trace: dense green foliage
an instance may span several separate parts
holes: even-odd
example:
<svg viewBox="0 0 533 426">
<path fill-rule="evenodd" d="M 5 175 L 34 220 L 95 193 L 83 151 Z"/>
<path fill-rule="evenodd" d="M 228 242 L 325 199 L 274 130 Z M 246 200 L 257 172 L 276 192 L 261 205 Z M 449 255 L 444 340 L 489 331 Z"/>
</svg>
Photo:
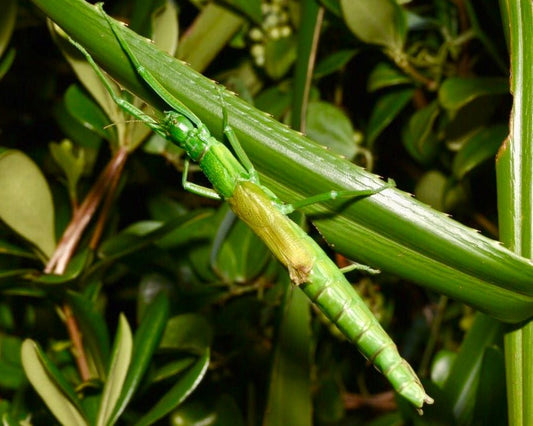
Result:
<svg viewBox="0 0 533 426">
<path fill-rule="evenodd" d="M 229 120 L 266 184 L 288 202 L 335 188 L 375 188 L 383 183 L 374 173 L 395 179 L 398 190 L 347 203 L 318 205 L 304 210 L 319 232 L 301 216 L 294 216 L 342 267 L 348 260 L 329 249 L 322 236 L 343 255 L 383 270 L 378 276 L 352 272 L 347 275 L 424 381 L 427 392 L 437 401 L 421 416 L 390 391 L 390 386 L 290 284 L 287 275 L 253 233 L 240 222 L 228 227 L 228 206 L 191 195 L 181 189 L 182 152 L 125 115 L 112 103 L 94 74 L 46 16 L 86 47 L 117 82 L 150 104 L 123 93 L 155 118 L 166 108 L 163 101 L 140 80 L 96 10 L 80 0 L 3 0 L 5 12 L 0 18 L 0 407 L 4 424 L 61 422 L 65 424 L 208 424 L 212 425 L 409 424 L 504 424 L 509 403 L 512 424 L 532 425 L 530 371 L 514 364 L 533 365 L 528 321 L 533 315 L 533 265 L 519 256 L 531 257 L 531 157 L 533 57 L 526 47 L 533 37 L 533 6 L 514 1 L 384 0 L 228 0 L 216 5 L 201 1 L 127 0 L 105 3 L 107 12 L 129 22 L 130 29 L 153 40 L 160 49 L 191 64 L 174 61 L 149 42 L 125 30 L 124 35 L 145 66 L 221 138 L 222 106 L 213 82 L 192 70 L 191 66 L 240 95 L 223 94 Z M 500 152 L 497 205 L 494 159 L 508 131 L 514 93 L 513 137 Z M 499 211 L 503 240 L 515 254 L 497 243 Z M 505 368 L 515 383 L 506 394 Z M 199 171 L 191 176 L 196 183 L 206 183 Z M 279 122 L 304 132 L 314 143 Z M 511 63 L 515 79 L 508 83 Z"/>
</svg>

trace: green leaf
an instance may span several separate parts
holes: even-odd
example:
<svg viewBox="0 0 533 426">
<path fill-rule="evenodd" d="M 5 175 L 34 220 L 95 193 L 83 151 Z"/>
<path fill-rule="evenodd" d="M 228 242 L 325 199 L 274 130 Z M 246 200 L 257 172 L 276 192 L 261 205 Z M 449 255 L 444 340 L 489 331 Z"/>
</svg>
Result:
<svg viewBox="0 0 533 426">
<path fill-rule="evenodd" d="M 313 72 L 313 78 L 320 78 L 340 70 L 356 55 L 358 51 L 354 49 L 343 49 L 335 52 L 318 62 Z"/>
<path fill-rule="evenodd" d="M 451 370 L 456 358 L 456 353 L 452 351 L 443 349 L 437 352 L 432 362 L 431 371 L 431 381 L 437 385 L 442 387 L 448 378 Z"/>
<path fill-rule="evenodd" d="M 110 123 L 109 119 L 100 107 L 77 85 L 74 84 L 69 86 L 64 97 L 65 106 L 69 114 L 85 127 L 107 140 L 113 141 L 117 141 L 116 126 L 111 126 L 106 128 Z"/>
<path fill-rule="evenodd" d="M 261 0 L 223 0 L 223 4 L 224 3 L 230 6 L 248 17 L 257 24 L 261 23 L 263 19 L 263 16 L 261 8 Z"/>
<path fill-rule="evenodd" d="M 185 215 L 188 212 L 187 207 L 173 198 L 165 194 L 158 194 L 151 197 L 148 201 L 148 208 L 151 218 L 158 221 L 165 222 L 169 221 L 177 217 Z"/>
<path fill-rule="evenodd" d="M 492 95 L 501 95 L 509 93 L 509 83 L 507 78 L 469 78 L 453 77 L 445 80 L 439 88 L 438 98 L 441 106 L 449 110 L 456 110 L 478 97 Z"/>
<path fill-rule="evenodd" d="M 231 283 L 243 283 L 250 282 L 253 278 L 257 277 L 264 268 L 268 260 L 271 259 L 270 253 L 262 241 L 240 220 L 233 220 L 228 231 L 226 228 L 226 234 L 223 242 L 219 249 L 216 257 L 215 266 L 217 270 L 217 274 L 226 282 Z M 221 223 L 221 227 L 225 225 L 225 220 L 230 214 L 233 219 L 236 219 L 235 215 L 226 206 L 221 209 L 227 213 Z"/>
<path fill-rule="evenodd" d="M 439 142 L 436 135 L 433 131 L 434 124 L 439 114 L 439 107 L 438 102 L 434 101 L 429 104 L 412 115 L 407 126 L 403 129 L 402 136 L 403 142 L 410 155 L 419 162 L 426 165 L 430 163 L 438 152 Z"/>
<path fill-rule="evenodd" d="M 61 374 L 49 360 L 36 343 L 27 338 L 22 344 L 21 355 L 22 363 L 27 376 L 32 385 L 37 392 L 60 423 L 67 425 L 78 426 L 76 425 L 85 426 L 89 425 L 86 421 L 79 405 L 79 401 L 74 391 L 66 381 L 62 378 Z"/>
<path fill-rule="evenodd" d="M 245 422 L 243 418 L 242 414 L 235 400 L 228 394 L 221 394 L 217 400 L 216 407 L 216 411 L 217 417 L 215 422 L 212 426 L 224 426 L 228 425 L 237 426 L 245 426 Z"/>
<path fill-rule="evenodd" d="M 79 120 L 72 116 L 68 111 L 64 101 L 61 103 L 55 103 L 53 110 L 53 116 L 57 124 L 66 137 L 74 142 L 76 145 L 88 150 L 93 150 L 96 156 L 97 151 L 101 144 L 102 140 L 100 136 L 80 123 Z"/>
<path fill-rule="evenodd" d="M 372 92 L 381 89 L 393 86 L 411 83 L 411 79 L 403 73 L 396 67 L 387 62 L 379 62 L 370 73 L 367 85 L 368 91 Z"/>
<path fill-rule="evenodd" d="M 131 11 L 128 25 L 136 32 L 147 38 L 151 38 L 154 30 L 153 19 L 156 12 L 159 8 L 163 8 L 165 6 L 166 0 L 132 0 L 130 5 Z"/>
<path fill-rule="evenodd" d="M 191 369 L 188 370 L 166 394 L 157 402 L 155 406 L 136 423 L 136 426 L 150 425 L 170 412 L 179 405 L 194 391 L 201 381 L 205 374 L 209 365 L 210 353 L 208 348 Z"/>
<path fill-rule="evenodd" d="M 52 274 L 39 274 L 35 276 L 29 277 L 33 282 L 48 285 L 61 285 L 69 283 L 78 277 L 83 271 L 91 254 L 91 253 L 88 249 L 84 249 L 75 255 L 69 263 L 64 273 L 60 275 Z"/>
<path fill-rule="evenodd" d="M 3 77 L 9 70 L 14 61 L 16 52 L 14 48 L 10 48 L 12 49 L 9 49 L 6 55 L 1 59 L 0 64 L 0 81 Z"/>
<path fill-rule="evenodd" d="M 406 34 L 406 17 L 402 9 L 395 0 L 341 0 L 342 11 L 346 23 L 349 29 L 360 39 L 366 43 L 379 45 L 385 47 L 394 52 L 400 52 L 403 48 L 404 41 Z"/>
<path fill-rule="evenodd" d="M 108 120 L 107 124 L 114 123 L 117 134 L 117 140 L 119 141 L 123 139 L 126 129 L 123 115 L 121 111 L 112 99 L 102 82 L 89 64 L 77 49 L 64 38 L 62 30 L 53 24 L 49 24 L 51 34 L 55 42 L 59 47 L 76 74 L 79 80 L 106 114 Z M 120 89 L 115 85 L 117 94 Z M 115 83 L 109 82 L 113 85 Z"/>
<path fill-rule="evenodd" d="M 1 58 L 8 45 L 12 34 L 15 27 L 15 23 L 17 14 L 17 0 L 4 0 L 2 3 L 2 13 L 0 16 L 0 56 Z M 14 51 L 7 54 L 14 56 Z"/>
<path fill-rule="evenodd" d="M 265 61 L 264 68 L 269 77 L 275 80 L 282 78 L 289 70 L 296 59 L 297 53 L 297 45 L 296 38 L 293 36 L 276 39 L 268 39 L 265 48 Z"/>
<path fill-rule="evenodd" d="M 494 158 L 498 149 L 502 144 L 508 133 L 508 126 L 504 125 L 498 125 L 480 129 L 468 138 L 453 160 L 452 169 L 454 176 L 458 179 L 462 179 L 465 175 L 485 161 Z"/>
<path fill-rule="evenodd" d="M 151 381 L 155 383 L 169 379 L 181 373 L 192 366 L 196 362 L 196 357 L 191 356 L 189 357 L 183 357 L 174 361 L 169 362 L 156 370 L 150 377 Z"/>
<path fill-rule="evenodd" d="M 350 159 L 354 157 L 357 151 L 357 134 L 354 129 L 351 122 L 344 112 L 339 108 L 329 103 L 321 101 L 309 102 L 307 109 L 307 115 L 306 132 L 309 137 L 320 144 L 329 148 L 334 152 Z"/>
<path fill-rule="evenodd" d="M 371 147 L 375 141 L 382 132 L 398 115 L 402 111 L 412 98 L 414 91 L 411 87 L 406 89 L 398 90 L 385 94 L 378 99 L 370 117 L 367 129 L 367 144 Z"/>
<path fill-rule="evenodd" d="M 108 423 L 115 424 L 123 410 L 124 410 L 138 388 L 141 385 L 141 381 L 149 365 L 153 355 L 159 344 L 168 319 L 169 307 L 168 301 L 164 293 L 159 293 L 155 300 L 149 305 L 141 323 L 135 335 L 133 343 L 133 351 L 130 367 L 112 416 Z"/>
<path fill-rule="evenodd" d="M 172 412 L 169 417 L 170 424 L 174 426 L 189 425 L 199 425 L 214 426 L 217 418 L 217 414 L 214 410 L 213 406 L 208 402 L 193 400 L 186 402 Z"/>
<path fill-rule="evenodd" d="M 463 422 L 470 418 L 475 402 L 475 395 L 477 390 L 479 379 L 479 373 L 481 369 L 485 348 L 501 341 L 503 329 L 503 324 L 485 315 L 478 313 L 472 326 L 468 332 L 463 342 L 443 389 L 453 408 L 454 414 L 458 422 Z"/>
<path fill-rule="evenodd" d="M 101 403 L 98 414 L 96 425 L 101 426 L 107 425 L 111 418 L 121 394 L 124 390 L 124 384 L 130 364 L 131 359 L 133 342 L 130 327 L 125 317 L 122 313 L 119 318 L 119 323 L 111 358 L 111 363 L 101 398 Z"/>
<path fill-rule="evenodd" d="M 288 84 L 282 82 L 263 91 L 254 99 L 254 105 L 261 110 L 270 114 L 276 119 L 280 120 L 284 113 L 288 111 L 291 105 L 292 93 L 291 89 Z"/>
<path fill-rule="evenodd" d="M 158 47 L 171 55 L 175 54 L 177 47 L 179 27 L 178 29 L 177 8 L 175 2 L 168 0 L 142 0 L 140 1 L 134 1 L 129 24 L 132 29 L 146 37 L 151 38 Z"/>
<path fill-rule="evenodd" d="M 182 314 L 171 318 L 167 323 L 160 345 L 160 349 L 168 349 L 186 351 L 197 354 L 203 354 L 210 345 L 213 336 L 213 332 L 209 323 L 203 316 L 195 314 Z"/>
<path fill-rule="evenodd" d="M 298 426 L 309 426 L 313 424 L 311 397 L 311 365 L 310 361 L 311 345 L 310 312 L 309 302 L 303 292 L 290 284 L 287 274 L 284 274 L 284 284 L 287 288 L 283 307 L 283 311 L 270 377 L 269 391 L 263 426 L 287 425 Z"/>
<path fill-rule="evenodd" d="M 42 253 L 48 257 L 52 254 L 55 248 L 54 209 L 52 198 L 48 184 L 38 167 L 28 156 L 20 151 L 8 150 L 0 154 L 0 219 L 21 236 L 33 243 Z"/>
<path fill-rule="evenodd" d="M 100 247 L 99 253 L 100 257 L 107 260 L 120 258 L 146 247 L 153 243 L 158 241 L 163 248 L 167 248 L 170 240 L 173 246 L 178 246 L 194 236 L 187 231 L 197 222 L 201 221 L 210 215 L 208 213 L 196 211 L 174 219 L 164 224 L 158 221 L 143 221 L 130 226 L 116 235 L 105 241 Z M 168 237 L 165 240 L 161 241 L 164 237 Z"/>
<path fill-rule="evenodd" d="M 190 64 L 195 70 L 202 71 L 207 67 L 216 56 L 227 44 L 238 30 L 242 27 L 243 19 L 226 9 L 212 2 L 204 7 L 194 23 L 183 36 L 180 40 L 177 57 Z"/>
<path fill-rule="evenodd" d="M 10 336 L 6 334 L 0 334 L 0 370 L 3 374 L 0 374 L 0 388 L 15 390 L 20 388 L 26 382 L 26 377 L 21 362 L 21 347 L 22 343 L 20 338 L 14 336 Z"/>
<path fill-rule="evenodd" d="M 166 0 L 163 5 L 152 14 L 152 26 L 153 30 L 151 37 L 154 42 L 159 48 L 173 56 L 177 50 L 178 44 L 179 29 L 177 15 L 178 11 L 175 2 L 170 0 Z"/>
<path fill-rule="evenodd" d="M 475 420 L 476 424 L 488 426 L 498 424 L 507 424 L 506 374 L 505 370 L 504 355 L 501 349 L 497 347 L 492 346 L 486 348 L 484 352 L 476 398 L 473 417 Z"/>
<path fill-rule="evenodd" d="M 340 2 L 339 0 L 321 0 L 320 3 L 322 3 L 330 12 L 339 17 L 343 16 L 342 15 L 342 12 Z"/>
<path fill-rule="evenodd" d="M 73 145 L 71 141 L 66 138 L 59 143 L 51 142 L 49 148 L 52 156 L 58 165 L 59 165 L 66 175 L 69 192 L 74 195 L 76 194 L 76 186 L 84 171 L 85 165 L 85 158 L 84 151 L 81 149 L 75 153 L 73 149 Z"/>
<path fill-rule="evenodd" d="M 35 254 L 21 247 L 15 245 L 3 240 L 0 240 L 0 254 L 4 255 L 8 255 L 20 257 L 25 258 L 34 259 L 36 258 Z"/>
<path fill-rule="evenodd" d="M 418 181 L 415 188 L 415 197 L 422 202 L 427 204 L 433 208 L 440 211 L 446 211 L 445 206 L 445 196 L 447 188 L 447 177 L 439 171 L 434 170 L 430 170 L 421 177 Z"/>
<path fill-rule="evenodd" d="M 91 357 L 92 362 L 95 366 L 99 376 L 103 380 L 105 379 L 107 366 L 109 361 L 110 341 L 108 328 L 102 313 L 98 311 L 97 307 L 95 302 L 86 298 L 88 297 L 72 292 L 67 293 L 68 302 L 74 313 L 80 329 L 87 355 Z"/>
</svg>

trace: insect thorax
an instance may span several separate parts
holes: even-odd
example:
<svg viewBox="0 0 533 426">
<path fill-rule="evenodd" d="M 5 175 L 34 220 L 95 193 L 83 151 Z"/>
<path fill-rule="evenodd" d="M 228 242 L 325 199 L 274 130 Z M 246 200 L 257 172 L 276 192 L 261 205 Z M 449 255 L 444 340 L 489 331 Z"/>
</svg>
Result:
<svg viewBox="0 0 533 426">
<path fill-rule="evenodd" d="M 172 111 L 166 113 L 165 121 L 165 125 L 171 141 L 186 151 L 191 159 L 196 162 L 200 160 L 206 149 L 205 138 L 202 138 L 203 134 L 202 129 L 198 129 L 192 121 L 182 114 Z M 206 137 L 209 137 L 208 132 Z"/>
</svg>

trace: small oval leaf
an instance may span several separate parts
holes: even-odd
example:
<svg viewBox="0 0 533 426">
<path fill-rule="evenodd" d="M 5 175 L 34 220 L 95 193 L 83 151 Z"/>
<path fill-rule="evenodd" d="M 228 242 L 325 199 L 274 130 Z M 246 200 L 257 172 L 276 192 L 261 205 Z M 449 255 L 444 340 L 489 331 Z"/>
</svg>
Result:
<svg viewBox="0 0 533 426">
<path fill-rule="evenodd" d="M 341 69 L 354 57 L 358 50 L 352 49 L 344 49 L 333 53 L 322 60 L 317 64 L 314 70 L 313 74 L 315 78 L 319 78 L 328 75 Z"/>
<path fill-rule="evenodd" d="M 274 40 L 270 39 L 267 42 L 265 48 L 265 71 L 272 79 L 276 80 L 282 78 L 293 64 L 297 56 L 297 45 L 296 38 L 291 36 L 292 37 L 285 37 Z"/>
<path fill-rule="evenodd" d="M 51 193 L 48 184 L 39 168 L 28 156 L 18 150 L 8 150 L 0 154 L 0 219 L 21 236 L 31 242 L 49 258 L 55 249 L 54 210 Z"/>
<path fill-rule="evenodd" d="M 348 28 L 360 39 L 365 43 L 381 45 L 395 52 L 402 50 L 407 28 L 405 15 L 402 9 L 395 0 L 341 0 L 342 12 Z"/>
<path fill-rule="evenodd" d="M 64 97 L 65 106 L 69 114 L 77 120 L 80 124 L 94 132 L 104 139 L 116 141 L 117 136 L 115 126 L 105 127 L 110 124 L 109 119 L 101 108 L 77 85 L 73 84 L 67 90 Z"/>
<path fill-rule="evenodd" d="M 213 332 L 209 322 L 203 316 L 196 314 L 182 314 L 171 318 L 167 323 L 160 345 L 160 349 L 168 349 L 186 351 L 197 354 L 202 353 L 209 347 L 213 336 Z"/>
<path fill-rule="evenodd" d="M 410 155 L 416 160 L 422 164 L 429 164 L 438 152 L 438 146 L 439 142 L 437 136 L 433 130 L 433 125 L 439 114 L 439 107 L 438 102 L 434 101 L 429 104 L 412 115 L 407 126 L 403 129 L 402 136 L 403 142 Z"/>
<path fill-rule="evenodd" d="M 509 83 L 507 78 L 466 78 L 454 77 L 444 81 L 439 90 L 438 96 L 440 104 L 445 108 L 451 110 L 456 110 L 460 108 L 477 97 L 491 95 L 501 95 L 509 93 Z"/>
<path fill-rule="evenodd" d="M 457 179 L 461 179 L 473 169 L 488 159 L 495 157 L 497 151 L 503 142 L 509 131 L 507 125 L 498 125 L 484 128 L 476 132 L 467 139 L 453 160 L 452 169 L 454 175 Z"/>
<path fill-rule="evenodd" d="M 327 102 L 317 101 L 308 103 L 307 114 L 307 121 L 306 128 L 307 136 L 319 143 L 329 148 L 333 151 L 349 159 L 353 158 L 357 151 L 357 134 L 354 129 L 350 120 L 341 109 Z"/>
<path fill-rule="evenodd" d="M 393 91 L 382 96 L 378 99 L 369 119 L 367 131 L 367 143 L 370 148 L 376 139 L 382 132 L 398 115 L 412 98 L 414 91 L 411 87 L 406 89 Z"/>
<path fill-rule="evenodd" d="M 411 83 L 411 79 L 397 68 L 386 62 L 382 62 L 377 64 L 370 74 L 367 85 L 368 91 L 372 92 L 387 87 Z"/>
</svg>

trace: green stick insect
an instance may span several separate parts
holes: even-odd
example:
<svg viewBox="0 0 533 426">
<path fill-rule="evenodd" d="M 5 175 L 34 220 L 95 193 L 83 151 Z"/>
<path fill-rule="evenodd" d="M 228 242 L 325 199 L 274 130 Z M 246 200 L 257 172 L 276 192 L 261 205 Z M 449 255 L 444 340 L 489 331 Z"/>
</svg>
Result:
<svg viewBox="0 0 533 426">
<path fill-rule="evenodd" d="M 257 173 L 227 121 L 227 114 L 224 108 L 224 132 L 236 156 L 221 142 L 211 135 L 208 129 L 197 116 L 178 100 L 172 96 L 138 60 L 121 34 L 122 29 L 103 11 L 102 4 L 97 4 L 98 8 L 107 21 L 121 47 L 141 77 L 173 110 L 165 113 L 163 120 L 156 120 L 116 94 L 105 76 L 88 52 L 75 41 L 70 40 L 83 54 L 99 76 L 114 100 L 123 110 L 142 121 L 155 132 L 183 149 L 189 157 L 185 162 L 182 184 L 185 189 L 199 195 L 228 202 L 235 215 L 245 222 L 264 242 L 279 261 L 287 267 L 291 279 L 311 300 L 342 332 L 389 380 L 397 392 L 419 409 L 426 403 L 430 405 L 434 401 L 425 392 L 418 378 L 408 363 L 399 354 L 396 346 L 338 268 L 311 237 L 287 216 L 297 207 L 333 198 L 369 196 L 392 186 L 388 185 L 376 190 L 332 192 L 318 195 L 292 205 L 286 204 L 268 189 L 261 184 Z M 214 188 L 203 187 L 187 181 L 189 159 L 199 164 L 200 168 Z"/>
</svg>

